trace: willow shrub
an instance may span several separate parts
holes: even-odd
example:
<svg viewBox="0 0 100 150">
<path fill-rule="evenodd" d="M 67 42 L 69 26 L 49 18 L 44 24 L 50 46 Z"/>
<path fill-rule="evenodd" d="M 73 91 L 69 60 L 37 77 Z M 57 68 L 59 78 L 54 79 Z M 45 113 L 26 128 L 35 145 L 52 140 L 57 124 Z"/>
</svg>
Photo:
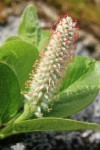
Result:
<svg viewBox="0 0 100 150">
<path fill-rule="evenodd" d="M 13 134 L 24 132 L 41 131 L 48 131 L 53 130 L 57 131 L 68 130 L 83 130 L 89 129 L 96 130 L 100 130 L 100 125 L 95 123 L 90 123 L 73 120 L 68 118 L 72 115 L 80 111 L 86 107 L 93 102 L 97 95 L 99 91 L 100 87 L 100 62 L 88 57 L 77 56 L 73 55 L 77 46 L 76 41 L 78 37 L 78 30 L 77 23 L 70 17 L 66 15 L 54 23 L 56 27 L 56 30 L 51 29 L 50 31 L 41 29 L 39 23 L 35 7 L 33 5 L 29 5 L 25 10 L 22 16 L 18 31 L 18 36 L 12 36 L 7 39 L 0 47 L 0 137 L 1 139 Z M 47 40 L 48 36 L 51 37 Z"/>
</svg>

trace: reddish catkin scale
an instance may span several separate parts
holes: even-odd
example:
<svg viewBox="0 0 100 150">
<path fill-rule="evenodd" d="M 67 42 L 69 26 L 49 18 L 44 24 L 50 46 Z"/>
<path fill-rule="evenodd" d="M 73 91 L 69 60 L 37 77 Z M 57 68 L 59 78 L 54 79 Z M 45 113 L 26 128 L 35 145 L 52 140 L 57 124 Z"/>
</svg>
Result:
<svg viewBox="0 0 100 150">
<path fill-rule="evenodd" d="M 69 69 L 69 64 L 72 60 L 73 61 L 74 56 L 74 52 L 76 48 L 75 40 L 76 41 L 78 37 L 78 29 L 76 25 L 76 21 L 73 21 L 72 18 L 67 15 L 64 16 L 60 18 L 62 19 L 56 21 L 54 24 L 55 26 L 56 24 L 56 28 L 54 31 L 51 27 L 50 32 L 51 35 L 50 42 L 47 46 L 45 51 L 45 48 L 40 55 L 41 58 L 39 62 L 36 62 L 35 67 L 34 65 L 35 70 L 35 74 L 33 70 L 31 74 L 31 82 L 29 81 L 30 84 L 28 92 L 24 94 L 27 100 L 29 100 L 29 106 L 33 111 L 34 114 L 38 117 L 42 117 L 43 110 L 44 111 L 50 111 L 49 104 L 52 101 L 55 94 L 58 89 L 58 85 L 60 86 L 61 79 L 64 77 L 66 68 L 67 69 Z"/>
</svg>

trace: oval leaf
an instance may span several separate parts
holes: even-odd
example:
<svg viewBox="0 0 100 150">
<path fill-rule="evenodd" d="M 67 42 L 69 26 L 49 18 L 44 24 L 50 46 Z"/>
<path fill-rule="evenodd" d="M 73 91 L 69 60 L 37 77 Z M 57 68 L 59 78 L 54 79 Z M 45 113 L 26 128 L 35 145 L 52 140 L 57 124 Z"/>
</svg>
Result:
<svg viewBox="0 0 100 150">
<path fill-rule="evenodd" d="M 1 122 L 6 122 L 10 120 L 17 112 L 20 106 L 21 102 L 20 94 L 20 90 L 17 78 L 14 73 L 6 64 L 0 63 L 0 118 Z"/>
<path fill-rule="evenodd" d="M 11 41 L 14 40 L 21 40 L 19 36 L 11 36 L 7 38 L 5 42 Z"/>
<path fill-rule="evenodd" d="M 50 107 L 53 109 L 49 112 L 44 113 L 44 116 L 57 117 L 64 117 L 72 115 L 81 110 L 87 106 L 91 103 L 93 102 L 93 101 L 96 97 L 100 88 L 100 71 L 99 66 L 100 68 L 100 62 L 96 62 L 90 67 L 88 67 L 88 71 L 82 72 L 82 76 L 79 74 L 78 76 L 78 72 L 77 67 L 76 70 L 77 70 L 76 81 L 74 78 L 73 82 L 69 79 L 68 83 L 66 80 L 65 86 L 63 87 L 68 87 L 62 91 L 57 95 L 55 97 L 53 101 L 54 105 Z M 83 68 L 79 68 L 82 70 L 86 70 L 85 66 L 81 67 Z M 90 65 L 89 59 L 88 61 L 87 59 L 89 58 L 85 58 L 85 60 L 89 62 Z M 75 74 L 72 75 L 75 77 Z M 80 66 L 82 66 L 81 63 Z M 70 78 L 70 76 L 68 77 Z M 67 78 L 65 79 L 67 80 Z M 68 85 L 69 82 L 69 86 Z M 80 69 L 79 71 L 80 72 Z"/>
<path fill-rule="evenodd" d="M 95 64 L 95 60 L 91 58 L 87 57 L 80 56 L 76 56 L 74 59 L 74 61 L 69 64 L 69 69 L 66 70 L 67 77 L 64 77 L 62 81 L 62 85 L 60 89 L 60 91 L 62 91 L 67 88 L 82 77 L 87 72 L 92 69 L 93 70 Z"/>
<path fill-rule="evenodd" d="M 39 41 L 41 36 L 41 32 L 39 24 L 38 19 L 37 13 L 34 5 L 29 5 L 24 11 L 23 16 L 22 14 L 22 18 L 19 28 L 19 34 L 22 39 L 28 42 L 33 43 L 36 45 L 37 45 Z"/>
<path fill-rule="evenodd" d="M 35 46 L 34 46 L 31 44 L 21 40 L 14 40 L 7 42 L 0 47 L 0 61 L 3 62 L 7 63 L 13 70 L 17 76 L 18 78 L 19 83 L 22 90 L 24 89 L 26 80 L 28 80 L 29 76 L 29 73 L 32 71 L 33 67 L 32 67 L 34 63 L 39 57 L 38 51 Z"/>
<path fill-rule="evenodd" d="M 19 123 L 15 123 L 14 126 L 14 130 L 15 134 L 17 132 L 25 132 L 40 131 L 50 131 L 54 130 L 55 131 L 74 130 L 85 130 L 89 129 L 96 130 L 100 130 L 100 125 L 94 123 L 90 123 L 78 121 L 69 119 L 53 118 L 43 118 L 39 119 L 35 119 L 31 120 L 23 121 Z"/>
</svg>

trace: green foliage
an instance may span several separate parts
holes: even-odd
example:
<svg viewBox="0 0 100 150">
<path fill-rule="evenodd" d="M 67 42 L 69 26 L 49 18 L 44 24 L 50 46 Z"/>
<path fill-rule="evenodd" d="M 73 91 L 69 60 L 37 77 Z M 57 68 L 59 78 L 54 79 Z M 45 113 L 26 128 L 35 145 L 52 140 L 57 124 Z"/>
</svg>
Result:
<svg viewBox="0 0 100 150">
<path fill-rule="evenodd" d="M 88 72 L 94 69 L 95 69 L 95 67 L 96 61 L 94 59 L 87 57 L 78 57 L 80 56 L 74 58 L 74 64 L 73 62 L 69 64 L 69 70 L 66 70 L 67 77 L 62 80 L 62 85 L 60 89 L 60 91 L 62 91 L 67 88 L 71 85 L 73 84 Z"/>
<path fill-rule="evenodd" d="M 18 36 L 10 36 L 12 37 L 8 37 L 6 40 L 6 42 L 14 40 L 18 40 L 22 39 Z"/>
<path fill-rule="evenodd" d="M 41 33 L 41 39 L 38 45 L 38 49 L 41 54 L 42 48 L 43 50 L 46 45 L 47 43 L 48 45 L 48 40 L 49 42 L 48 37 L 50 37 L 50 31 L 48 30 L 42 30 Z"/>
<path fill-rule="evenodd" d="M 24 110 L 22 111 L 19 109 L 22 103 L 22 100 L 20 92 L 25 89 L 25 83 L 29 77 L 29 73 L 31 73 L 32 67 L 36 60 L 39 59 L 39 53 L 48 42 L 49 31 L 40 29 L 38 20 L 36 12 L 34 6 L 30 5 L 25 10 L 22 16 L 21 23 L 19 27 L 19 36 L 12 36 L 7 39 L 4 44 L 0 46 L 0 125 L 6 125 L 0 128 L 0 138 L 4 138 L 9 135 L 23 132 L 40 131 L 45 131 L 54 130 L 58 131 L 63 130 L 72 130 L 87 129 L 100 130 L 100 125 L 93 123 L 88 123 L 67 119 L 63 119 L 63 117 L 67 117 L 72 115 L 80 111 L 91 103 L 96 97 L 100 88 L 100 62 L 88 57 L 82 57 L 77 56 L 73 62 L 69 64 L 69 69 L 66 70 L 67 77 L 65 76 L 62 80 L 60 88 L 57 92 L 53 99 L 54 103 L 49 106 L 53 109 L 49 112 L 44 112 L 44 118 L 38 119 L 35 117 L 30 118 L 29 114 L 30 108 L 23 114 Z"/>
<path fill-rule="evenodd" d="M 72 115 L 81 110 L 90 104 L 95 98 L 100 88 L 100 73 L 99 69 L 100 65 L 100 62 L 97 62 L 90 58 L 84 57 L 76 57 L 74 61 L 74 63 L 70 64 L 68 76 L 62 81 L 62 86 L 60 90 L 56 96 L 54 98 L 55 103 L 54 104 L 52 107 L 52 110 L 48 113 L 45 114 L 45 116 L 58 117 L 64 117 Z M 68 73 L 68 70 L 67 71 Z"/>
<path fill-rule="evenodd" d="M 22 39 L 28 42 L 35 44 L 37 46 L 39 41 L 40 41 L 41 34 L 41 30 L 40 28 L 38 19 L 35 7 L 33 5 L 29 5 L 24 11 L 23 16 L 22 14 L 22 18 L 19 28 L 19 34 Z"/>
<path fill-rule="evenodd" d="M 21 40 L 16 40 L 14 39 L 4 43 L 0 48 L 0 58 L 1 62 L 3 62 L 9 65 L 15 73 L 16 74 L 19 81 L 19 83 L 22 91 L 24 89 L 26 80 L 28 80 L 29 76 L 30 71 L 31 73 L 32 67 L 34 63 L 39 57 L 38 51 L 35 46 L 31 44 Z"/>
<path fill-rule="evenodd" d="M 2 123 L 0 124 L 5 123 L 14 117 L 16 113 L 17 113 L 21 103 L 21 100 L 19 84 L 17 78 L 14 73 L 8 65 L 1 63 L 0 64 L 0 121 Z"/>
<path fill-rule="evenodd" d="M 90 123 L 78 121 L 69 119 L 55 118 L 42 118 L 40 119 L 35 119 L 24 121 L 23 121 L 19 123 L 14 124 L 14 131 L 15 133 L 26 132 L 41 131 L 50 131 L 54 130 L 56 131 L 67 130 L 71 131 L 72 130 L 85 130 L 89 129 L 96 130 L 100 130 L 100 125 L 98 125 L 94 123 Z"/>
</svg>

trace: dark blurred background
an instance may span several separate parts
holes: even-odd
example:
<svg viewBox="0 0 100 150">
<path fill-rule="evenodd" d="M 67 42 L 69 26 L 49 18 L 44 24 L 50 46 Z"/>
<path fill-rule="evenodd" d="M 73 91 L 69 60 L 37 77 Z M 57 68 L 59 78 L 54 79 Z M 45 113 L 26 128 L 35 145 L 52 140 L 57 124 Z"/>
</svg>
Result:
<svg viewBox="0 0 100 150">
<path fill-rule="evenodd" d="M 41 27 L 45 29 L 49 29 L 53 24 L 54 21 L 58 19 L 61 15 L 68 14 L 72 16 L 73 18 L 77 20 L 80 29 L 79 30 L 80 36 L 78 40 L 78 46 L 76 52 L 77 55 L 80 55 L 92 57 L 96 59 L 96 60 L 100 60 L 100 0 L 0 0 L 0 44 L 4 42 L 7 37 L 11 35 L 16 35 L 17 33 L 18 26 L 20 21 L 20 17 L 24 9 L 28 4 L 32 3 L 36 6 L 38 14 Z M 100 131 L 96 132 L 90 130 L 90 131 L 59 132 L 45 132 L 32 133 L 16 135 L 12 136 L 0 141 L 0 150 L 100 150 Z M 99 94 L 93 104 L 92 104 L 88 107 L 82 111 L 71 117 L 78 120 L 100 123 L 100 94 Z"/>
</svg>

